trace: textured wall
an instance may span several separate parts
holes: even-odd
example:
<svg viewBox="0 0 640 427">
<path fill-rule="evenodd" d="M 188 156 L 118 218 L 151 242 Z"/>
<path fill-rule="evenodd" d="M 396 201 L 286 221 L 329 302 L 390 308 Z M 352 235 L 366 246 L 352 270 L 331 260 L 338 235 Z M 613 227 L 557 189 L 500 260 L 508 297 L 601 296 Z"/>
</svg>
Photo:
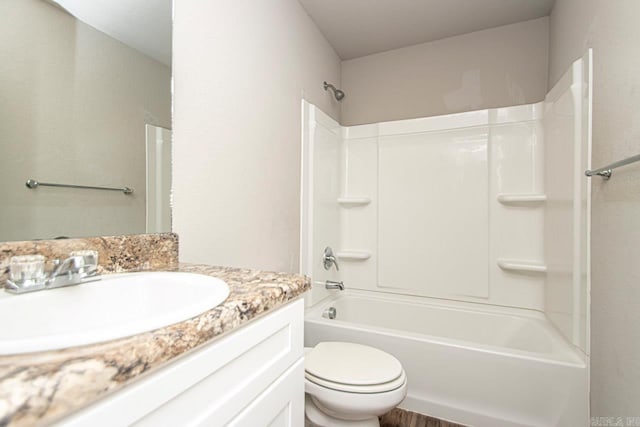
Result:
<svg viewBox="0 0 640 427">
<path fill-rule="evenodd" d="M 537 102 L 544 98 L 547 89 L 548 17 L 457 36 L 342 62 L 342 84 L 346 94 L 342 109 L 342 125 L 351 125 L 421 117 Z"/>
<path fill-rule="evenodd" d="M 242 0 L 222 0 L 218 1 L 182 0 L 175 3 L 174 32 L 174 191 L 173 198 L 174 230 L 181 238 L 181 259 L 185 261 L 290 271 L 298 270 L 299 244 L 301 117 L 301 99 L 307 99 L 338 120 L 340 105 L 321 87 L 324 80 L 340 85 L 340 59 L 296 0 L 276 0 L 265 2 Z"/>
<path fill-rule="evenodd" d="M 591 370 L 591 416 L 640 417 L 640 363 L 637 358 L 640 353 L 640 264 L 637 259 L 640 245 L 640 165 L 636 164 L 616 171 L 609 182 L 593 177 L 592 198 Z M 583 55 L 588 47 L 594 48 L 593 166 L 598 167 L 640 152 L 640 53 L 638 49 L 640 4 L 637 0 L 617 0 L 609 2 L 597 0 L 557 0 L 550 19 L 550 86 L 556 82 L 572 61 Z"/>
</svg>

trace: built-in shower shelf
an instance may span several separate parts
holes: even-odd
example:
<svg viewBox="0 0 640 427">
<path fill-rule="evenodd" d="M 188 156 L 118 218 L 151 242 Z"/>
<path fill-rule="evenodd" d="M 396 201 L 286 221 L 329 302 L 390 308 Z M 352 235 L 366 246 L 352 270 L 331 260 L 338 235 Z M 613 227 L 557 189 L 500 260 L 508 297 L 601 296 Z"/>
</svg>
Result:
<svg viewBox="0 0 640 427">
<path fill-rule="evenodd" d="M 369 259 L 371 256 L 371 252 L 367 251 L 355 250 L 347 250 L 343 251 L 338 251 L 335 256 L 340 259 L 347 260 L 363 261 Z"/>
<path fill-rule="evenodd" d="M 500 203 L 505 204 L 535 203 L 538 203 L 546 201 L 547 197 L 545 194 L 498 194 L 497 199 Z"/>
<path fill-rule="evenodd" d="M 371 203 L 371 199 L 368 197 L 342 197 L 337 199 L 338 203 L 343 206 L 347 207 L 356 206 L 362 206 L 367 205 Z"/>
<path fill-rule="evenodd" d="M 547 273 L 547 267 L 544 263 L 522 260 L 516 260 L 498 259 L 497 263 L 500 268 L 504 270 L 511 271 L 531 272 L 542 273 Z"/>
</svg>

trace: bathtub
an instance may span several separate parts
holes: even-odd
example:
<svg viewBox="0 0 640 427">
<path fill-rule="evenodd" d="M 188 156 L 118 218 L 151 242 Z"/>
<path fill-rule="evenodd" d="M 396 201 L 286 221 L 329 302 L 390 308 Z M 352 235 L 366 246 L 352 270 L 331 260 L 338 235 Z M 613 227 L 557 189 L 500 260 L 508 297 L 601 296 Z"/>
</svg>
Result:
<svg viewBox="0 0 640 427">
<path fill-rule="evenodd" d="M 409 388 L 407 397 L 399 406 L 405 409 L 470 426 L 485 427 L 545 426 L 579 427 L 588 425 L 588 373 L 584 356 L 567 343 L 542 313 L 529 310 L 436 300 L 425 298 L 381 295 L 377 293 L 347 290 L 310 308 L 305 315 L 305 346 L 313 346 L 321 341 L 347 341 L 374 346 L 394 355 L 401 361 L 407 374 Z M 323 317 L 323 311 L 333 306 L 338 312 L 334 320 Z"/>
</svg>

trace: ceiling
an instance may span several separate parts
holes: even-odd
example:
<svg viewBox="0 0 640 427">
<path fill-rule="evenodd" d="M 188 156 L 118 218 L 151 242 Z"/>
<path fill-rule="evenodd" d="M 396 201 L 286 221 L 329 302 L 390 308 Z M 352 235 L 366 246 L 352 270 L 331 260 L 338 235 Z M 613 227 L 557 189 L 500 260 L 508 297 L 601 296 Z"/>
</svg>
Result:
<svg viewBox="0 0 640 427">
<path fill-rule="evenodd" d="M 298 0 L 302 5 L 340 57 L 345 60 L 421 43 L 546 16 L 550 14 L 555 0 Z"/>
<path fill-rule="evenodd" d="M 53 0 L 77 18 L 114 38 L 170 67 L 171 65 L 172 8 L 172 0 Z"/>
</svg>

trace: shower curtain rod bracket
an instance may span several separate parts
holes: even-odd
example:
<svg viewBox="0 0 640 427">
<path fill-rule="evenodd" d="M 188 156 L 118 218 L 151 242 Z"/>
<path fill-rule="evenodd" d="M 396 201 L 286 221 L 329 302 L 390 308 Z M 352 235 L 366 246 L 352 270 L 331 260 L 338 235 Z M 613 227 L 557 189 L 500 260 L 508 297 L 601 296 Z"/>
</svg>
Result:
<svg viewBox="0 0 640 427">
<path fill-rule="evenodd" d="M 640 161 L 640 154 L 635 155 L 600 168 L 592 170 L 585 170 L 585 176 L 590 177 L 597 175 L 602 177 L 603 179 L 607 180 L 611 178 L 613 169 L 627 165 L 633 163 Z"/>
</svg>

